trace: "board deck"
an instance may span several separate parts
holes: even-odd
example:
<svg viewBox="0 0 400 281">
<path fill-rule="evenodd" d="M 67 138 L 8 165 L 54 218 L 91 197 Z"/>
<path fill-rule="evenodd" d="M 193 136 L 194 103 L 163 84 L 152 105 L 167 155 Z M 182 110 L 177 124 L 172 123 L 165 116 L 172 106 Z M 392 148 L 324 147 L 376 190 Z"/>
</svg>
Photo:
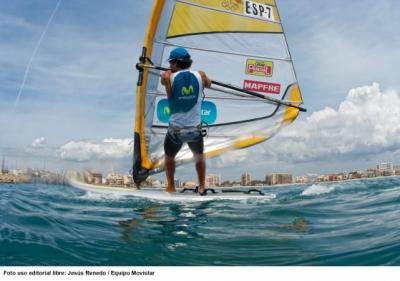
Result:
<svg viewBox="0 0 400 281">
<path fill-rule="evenodd" d="M 74 173 L 70 173 L 67 177 L 68 183 L 72 186 L 85 191 L 107 194 L 114 194 L 127 195 L 140 198 L 159 201 L 169 201 L 182 202 L 189 201 L 193 202 L 200 201 L 223 200 L 234 200 L 238 201 L 243 200 L 271 200 L 275 198 L 275 194 L 269 193 L 266 194 L 257 192 L 243 193 L 247 190 L 235 189 L 225 189 L 221 188 L 215 189 L 215 194 L 208 190 L 207 195 L 203 196 L 190 190 L 182 193 L 183 189 L 177 189 L 177 192 L 173 193 L 165 192 L 164 188 L 146 188 L 140 189 L 124 187 L 117 187 L 105 185 L 98 185 L 85 183 L 79 180 Z"/>
</svg>

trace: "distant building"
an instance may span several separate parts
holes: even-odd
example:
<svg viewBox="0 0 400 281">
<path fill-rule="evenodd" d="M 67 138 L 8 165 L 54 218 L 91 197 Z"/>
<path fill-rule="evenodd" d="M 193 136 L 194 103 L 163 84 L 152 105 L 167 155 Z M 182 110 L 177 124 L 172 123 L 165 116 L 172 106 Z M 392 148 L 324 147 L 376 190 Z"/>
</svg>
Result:
<svg viewBox="0 0 400 281">
<path fill-rule="evenodd" d="M 395 175 L 400 175 L 400 166 L 394 166 L 394 169 Z"/>
<path fill-rule="evenodd" d="M 144 187 L 161 187 L 162 185 L 161 181 L 157 179 L 151 178 L 153 177 L 149 177 L 145 180 L 145 184 Z M 131 183 L 129 184 L 133 184 L 133 180 L 132 176 L 130 176 L 131 179 Z"/>
<path fill-rule="evenodd" d="M 9 172 L 10 171 L 6 170 L 5 165 L 5 157 L 3 154 L 2 162 L 1 171 L 0 169 L 0 174 L 8 174 Z"/>
<path fill-rule="evenodd" d="M 5 169 L 5 158 L 3 154 L 2 162 L 1 171 L 0 169 L 0 174 L 1 174 L 5 173 L 3 172 Z"/>
<path fill-rule="evenodd" d="M 182 187 L 187 188 L 195 188 L 196 186 L 196 182 L 192 181 L 185 181 L 182 186 Z"/>
<path fill-rule="evenodd" d="M 129 186 L 129 185 L 133 184 L 133 177 L 130 175 L 123 175 L 123 182 L 125 186 Z"/>
<path fill-rule="evenodd" d="M 358 179 L 362 178 L 362 171 L 352 171 L 354 172 L 350 172 L 349 175 L 349 179 Z"/>
<path fill-rule="evenodd" d="M 377 169 L 380 171 L 389 170 L 393 170 L 394 167 L 392 162 L 381 162 L 383 163 L 378 163 L 377 165 Z"/>
<path fill-rule="evenodd" d="M 206 176 L 205 182 L 206 186 L 211 187 L 216 186 L 220 186 L 221 180 L 221 175 L 211 174 L 210 174 Z"/>
<path fill-rule="evenodd" d="M 181 186 L 181 181 L 179 180 L 174 180 L 175 188 L 180 188 Z"/>
<path fill-rule="evenodd" d="M 336 174 L 331 174 L 329 175 L 328 176 L 328 181 L 338 181 L 339 180 L 339 176 Z"/>
<path fill-rule="evenodd" d="M 368 169 L 364 172 L 363 172 L 362 176 L 366 178 L 376 177 L 379 176 L 380 173 L 379 172 L 377 169 Z"/>
<path fill-rule="evenodd" d="M 266 176 L 266 184 L 269 185 L 285 184 L 289 184 L 293 183 L 293 178 L 292 174 L 284 173 L 275 173 Z"/>
<path fill-rule="evenodd" d="M 390 176 L 395 174 L 394 166 L 392 162 L 382 162 L 377 164 L 377 169 L 380 173 L 380 176 Z"/>
<path fill-rule="evenodd" d="M 87 171 L 84 172 L 84 180 L 86 183 L 95 184 L 102 184 L 102 173 L 98 172 L 95 172 L 87 170 Z"/>
<path fill-rule="evenodd" d="M 251 185 L 252 179 L 251 174 L 246 172 L 247 173 L 243 173 L 241 179 L 241 185 L 243 186 L 247 186 Z"/>
<path fill-rule="evenodd" d="M 317 177 L 317 182 L 328 182 L 329 180 L 329 176 L 327 175 L 321 175 Z"/>
<path fill-rule="evenodd" d="M 297 176 L 293 178 L 293 182 L 296 183 L 309 183 L 310 181 L 309 177 L 305 176 Z"/>
<path fill-rule="evenodd" d="M 109 173 L 106 178 L 106 181 L 108 185 L 115 186 L 124 186 L 124 175 L 116 173 Z"/>
</svg>

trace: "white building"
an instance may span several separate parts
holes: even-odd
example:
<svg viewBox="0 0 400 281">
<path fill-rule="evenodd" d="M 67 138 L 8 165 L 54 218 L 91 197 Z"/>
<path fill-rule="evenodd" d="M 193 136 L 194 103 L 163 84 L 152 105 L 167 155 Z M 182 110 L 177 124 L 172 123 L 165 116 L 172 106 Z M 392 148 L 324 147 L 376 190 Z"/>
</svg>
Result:
<svg viewBox="0 0 400 281">
<path fill-rule="evenodd" d="M 247 186 L 251 185 L 252 178 L 250 173 L 245 172 L 245 173 L 242 174 L 241 181 L 242 186 Z"/>
<path fill-rule="evenodd" d="M 394 175 L 395 173 L 394 166 L 392 162 L 382 162 L 377 164 L 377 169 L 380 173 L 383 176 L 387 176 Z"/>
<path fill-rule="evenodd" d="M 215 186 L 220 186 L 221 180 L 221 175 L 211 174 L 210 174 L 206 176 L 205 182 L 206 186 L 210 187 Z"/>
</svg>

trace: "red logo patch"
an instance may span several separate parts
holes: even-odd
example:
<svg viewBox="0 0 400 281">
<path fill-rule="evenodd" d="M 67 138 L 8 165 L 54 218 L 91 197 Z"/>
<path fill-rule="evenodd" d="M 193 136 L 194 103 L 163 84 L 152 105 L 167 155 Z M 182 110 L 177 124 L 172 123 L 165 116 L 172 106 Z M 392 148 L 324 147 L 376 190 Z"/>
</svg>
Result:
<svg viewBox="0 0 400 281">
<path fill-rule="evenodd" d="M 245 80 L 244 83 L 244 87 L 242 87 L 246 90 L 252 91 L 265 93 L 272 94 L 279 94 L 280 92 L 281 85 L 276 83 L 271 83 L 256 81 L 249 80 Z"/>
</svg>

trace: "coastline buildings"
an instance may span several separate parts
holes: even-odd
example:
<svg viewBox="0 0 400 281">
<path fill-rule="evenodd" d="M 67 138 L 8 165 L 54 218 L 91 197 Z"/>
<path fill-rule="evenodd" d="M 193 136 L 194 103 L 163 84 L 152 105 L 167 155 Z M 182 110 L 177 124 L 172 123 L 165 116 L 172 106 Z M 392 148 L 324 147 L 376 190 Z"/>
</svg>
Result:
<svg viewBox="0 0 400 281">
<path fill-rule="evenodd" d="M 95 172 L 87 170 L 83 173 L 83 179 L 85 183 L 99 185 L 106 185 L 120 187 L 129 187 L 133 185 L 133 179 L 131 175 L 122 174 L 113 172 L 108 174 L 104 179 L 103 176 L 101 172 Z"/>
<path fill-rule="evenodd" d="M 400 165 L 395 165 L 391 162 L 381 162 L 376 164 L 376 167 L 364 170 L 319 175 L 315 174 L 309 174 L 306 176 L 294 176 L 289 173 L 279 173 L 267 174 L 264 180 L 253 179 L 252 175 L 248 172 L 243 172 L 239 179 L 234 180 L 228 179 L 221 183 L 221 174 L 208 174 L 206 177 L 206 187 L 217 187 L 221 186 L 226 187 L 255 186 L 297 184 L 304 184 L 318 182 L 335 182 L 347 180 L 388 176 L 400 176 Z M 32 182 L 36 183 L 63 184 L 67 182 L 64 172 L 58 173 L 37 169 L 7 169 L 5 162 L 5 158 L 3 155 L 0 172 L 0 183 L 27 183 Z M 87 170 L 79 173 L 79 180 L 89 184 L 102 185 L 106 185 L 122 187 L 134 187 L 132 176 L 125 174 L 112 172 L 103 177 L 101 172 Z M 148 177 L 141 187 L 165 187 L 165 183 L 155 178 Z M 195 188 L 198 181 L 183 181 L 176 179 L 175 184 L 176 188 Z"/>
<path fill-rule="evenodd" d="M 241 181 L 242 186 L 247 186 L 251 185 L 252 179 L 251 174 L 247 172 L 246 172 L 242 174 Z"/>
</svg>

